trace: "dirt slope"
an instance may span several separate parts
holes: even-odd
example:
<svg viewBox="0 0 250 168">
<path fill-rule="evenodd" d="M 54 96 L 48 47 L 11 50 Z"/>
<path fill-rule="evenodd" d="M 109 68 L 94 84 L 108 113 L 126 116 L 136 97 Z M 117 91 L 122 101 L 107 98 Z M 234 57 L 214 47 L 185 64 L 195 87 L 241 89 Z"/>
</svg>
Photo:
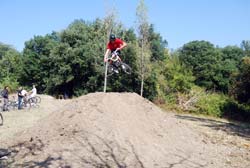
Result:
<svg viewBox="0 0 250 168">
<path fill-rule="evenodd" d="M 39 108 L 30 109 L 16 110 L 8 112 L 4 112 L 2 113 L 4 117 L 4 125 L 0 127 L 0 144 L 6 142 L 7 142 L 17 133 L 30 127 L 37 123 L 38 120 L 47 116 L 55 111 L 57 111 L 64 105 L 68 103 L 69 103 L 69 101 L 61 100 L 59 101 L 50 96 L 46 95 L 39 95 L 42 100 L 40 105 L 39 103 Z"/>
<path fill-rule="evenodd" d="M 250 157 L 249 148 L 229 143 L 213 142 L 213 138 L 203 133 L 207 131 L 189 124 L 191 120 L 183 120 L 186 118 L 170 113 L 164 113 L 152 103 L 134 93 L 93 93 L 73 100 L 62 105 L 60 108 L 41 120 L 31 128 L 19 133 L 5 144 L 12 152 L 10 157 L 6 162 L 12 167 L 72 167 L 77 168 L 88 167 L 144 167 L 151 168 L 155 167 L 176 168 L 199 168 L 197 167 L 218 168 L 232 167 L 243 168 L 250 167 Z M 244 143 L 249 143 L 249 137 L 246 137 Z"/>
</svg>

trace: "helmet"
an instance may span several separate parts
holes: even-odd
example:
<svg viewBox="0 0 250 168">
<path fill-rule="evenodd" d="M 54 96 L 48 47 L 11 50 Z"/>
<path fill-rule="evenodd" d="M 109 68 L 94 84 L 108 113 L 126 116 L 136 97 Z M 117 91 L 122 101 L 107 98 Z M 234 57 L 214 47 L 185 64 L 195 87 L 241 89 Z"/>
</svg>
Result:
<svg viewBox="0 0 250 168">
<path fill-rule="evenodd" d="M 116 38 L 117 37 L 113 34 L 111 34 L 109 38 L 110 41 L 114 41 Z"/>
</svg>

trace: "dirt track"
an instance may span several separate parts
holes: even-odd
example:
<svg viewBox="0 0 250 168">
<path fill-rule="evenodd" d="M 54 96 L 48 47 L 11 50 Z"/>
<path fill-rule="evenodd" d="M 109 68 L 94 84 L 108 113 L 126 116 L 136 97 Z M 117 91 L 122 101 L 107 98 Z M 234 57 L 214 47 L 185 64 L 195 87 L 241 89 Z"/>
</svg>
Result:
<svg viewBox="0 0 250 168">
<path fill-rule="evenodd" d="M 4 165 L 9 165 L 9 167 L 75 167 L 143 167 L 151 168 L 155 167 L 168 168 L 199 168 L 203 167 L 208 168 L 245 168 L 250 167 L 250 130 L 241 126 L 223 121 L 178 114 L 162 112 L 160 109 L 150 102 L 133 93 L 94 93 L 74 99 L 66 101 L 62 100 L 56 100 L 46 96 L 42 98 L 43 103 L 39 109 L 28 111 L 11 112 L 8 114 L 4 114 L 5 119 L 5 125 L 0 128 L 0 150 L 8 149 L 12 152 L 7 160 L 0 160 L 0 167 Z M 11 122 L 15 118 L 15 122 Z"/>
</svg>

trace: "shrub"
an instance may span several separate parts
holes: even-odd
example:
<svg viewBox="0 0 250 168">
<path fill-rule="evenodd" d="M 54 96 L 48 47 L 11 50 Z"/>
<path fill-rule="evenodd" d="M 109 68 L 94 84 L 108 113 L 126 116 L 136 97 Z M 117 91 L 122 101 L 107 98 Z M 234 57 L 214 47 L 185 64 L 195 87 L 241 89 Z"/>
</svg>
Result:
<svg viewBox="0 0 250 168">
<path fill-rule="evenodd" d="M 213 116 L 218 117 L 222 117 L 223 115 L 223 109 L 227 101 L 227 97 L 224 95 L 216 93 L 208 93 L 201 95 L 201 96 L 198 101 L 196 105 L 195 104 L 196 109 L 195 112 L 199 112 L 197 113 Z"/>
<path fill-rule="evenodd" d="M 10 92 L 15 92 L 18 88 L 19 84 L 16 79 L 10 77 L 7 77 L 3 78 L 0 84 L 0 88 L 2 89 L 6 86 L 9 86 L 10 90 Z"/>
<path fill-rule="evenodd" d="M 239 103 L 234 100 L 230 99 L 228 99 L 228 100 L 225 104 L 222 111 L 223 111 L 222 116 L 223 114 L 223 117 L 233 120 L 243 121 L 246 122 L 250 123 L 250 105 L 242 104 Z"/>
</svg>

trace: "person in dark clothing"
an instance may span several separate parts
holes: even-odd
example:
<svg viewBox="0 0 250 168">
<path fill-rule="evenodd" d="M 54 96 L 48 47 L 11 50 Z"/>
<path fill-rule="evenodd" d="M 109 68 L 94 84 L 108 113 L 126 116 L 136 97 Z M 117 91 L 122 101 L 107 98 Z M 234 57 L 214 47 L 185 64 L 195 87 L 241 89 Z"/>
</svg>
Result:
<svg viewBox="0 0 250 168">
<path fill-rule="evenodd" d="M 8 92 L 9 87 L 7 86 L 5 86 L 3 92 L 2 90 L 2 95 L 4 102 L 3 107 L 3 111 L 7 111 L 8 109 L 8 100 L 9 102 L 8 98 L 9 90 Z"/>
<path fill-rule="evenodd" d="M 19 110 L 22 109 L 21 105 L 23 97 L 22 92 L 23 88 L 21 87 L 20 86 L 17 92 L 18 96 L 18 108 Z"/>
</svg>

